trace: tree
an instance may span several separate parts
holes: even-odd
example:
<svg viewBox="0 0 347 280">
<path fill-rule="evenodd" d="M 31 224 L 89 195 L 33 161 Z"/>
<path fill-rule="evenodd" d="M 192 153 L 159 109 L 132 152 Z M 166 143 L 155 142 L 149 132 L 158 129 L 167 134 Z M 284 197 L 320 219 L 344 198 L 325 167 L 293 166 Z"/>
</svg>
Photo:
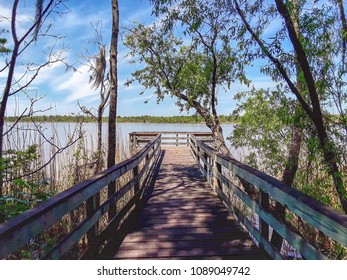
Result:
<svg viewBox="0 0 347 280">
<path fill-rule="evenodd" d="M 117 69 L 117 60 L 118 44 L 119 22 L 119 13 L 118 0 L 112 0 L 112 30 L 110 52 L 110 100 L 109 107 L 108 130 L 108 146 L 107 163 L 107 167 L 109 168 L 115 165 L 116 149 L 116 127 L 117 105 L 118 86 Z M 116 191 L 116 183 L 114 182 L 108 186 L 108 197 L 111 197 Z M 115 214 L 116 209 L 114 207 L 109 210 L 109 218 L 111 219 Z"/>
<path fill-rule="evenodd" d="M 279 19 L 282 19 L 284 29 L 287 33 L 288 37 L 282 34 L 282 43 L 285 37 L 293 48 L 295 56 L 289 56 L 282 48 L 277 48 L 276 52 L 272 51 L 250 24 L 250 20 L 246 18 L 244 11 L 251 6 L 241 8 L 238 0 L 229 1 L 229 6 L 238 13 L 246 29 L 258 45 L 263 55 L 268 58 L 275 67 L 276 71 L 296 98 L 298 102 L 314 126 L 316 135 L 320 145 L 327 170 L 331 176 L 341 203 L 343 209 L 347 214 L 347 199 L 346 190 L 343 181 L 343 176 L 338 164 L 340 159 L 336 149 L 337 149 L 336 143 L 331 135 L 328 134 L 329 126 L 323 112 L 323 102 L 327 100 L 327 87 L 329 83 L 329 70 L 336 73 L 336 71 L 332 70 L 335 64 L 329 54 L 330 49 L 334 53 L 330 39 L 334 37 L 331 31 L 326 26 L 331 26 L 330 11 L 323 7 L 321 9 L 315 8 L 308 12 L 307 9 L 299 9 L 303 11 L 300 16 L 306 21 L 300 25 L 300 33 L 296 27 L 293 18 L 294 9 L 280 0 L 275 0 L 275 6 L 271 7 L 272 12 L 276 11 Z M 298 66 L 300 84 L 304 86 L 303 91 L 298 87 L 293 80 L 288 65 L 293 64 Z M 320 44 L 313 35 L 321 34 L 325 40 Z M 276 57 L 276 54 L 287 58 L 287 61 Z M 261 9 L 261 5 L 256 8 L 253 7 L 252 11 Z M 318 17 L 320 19 L 319 26 L 315 21 Z M 329 48 L 323 50 L 322 45 Z M 304 32 L 310 29 L 310 33 Z M 295 62 L 293 62 L 293 57 L 295 57 Z M 313 50 L 320 51 L 315 53 Z M 313 41 L 316 45 L 312 45 Z"/>
<path fill-rule="evenodd" d="M 59 51 L 54 51 L 54 46 L 49 49 L 45 55 L 47 56 L 47 60 L 41 64 L 37 65 L 33 63 L 28 63 L 26 71 L 19 79 L 15 79 L 14 75 L 16 70 L 18 60 L 23 53 L 40 38 L 46 36 L 51 36 L 57 40 L 61 39 L 57 36 L 49 34 L 49 31 L 52 25 L 50 24 L 44 25 L 48 18 L 55 13 L 60 14 L 61 8 L 65 8 L 65 0 L 50 0 L 45 4 L 43 0 L 37 0 L 36 2 L 35 17 L 32 23 L 21 36 L 18 36 L 17 31 L 17 16 L 20 2 L 19 0 L 15 0 L 12 7 L 12 12 L 10 20 L 11 24 L 11 28 L 10 32 L 13 46 L 10 55 L 10 59 L 0 71 L 1 72 L 5 72 L 7 76 L 0 104 L 0 158 L 3 158 L 3 153 L 4 135 L 14 127 L 12 125 L 7 132 L 5 129 L 5 117 L 8 101 L 9 99 L 17 94 L 25 92 L 28 87 L 32 84 L 43 68 L 54 63 L 64 63 L 63 50 Z M 33 106 L 37 99 L 31 99 L 31 103 Z M 0 196 L 1 194 L 2 183 L 0 183 Z M 35 111 L 32 110 L 28 110 L 31 114 Z M 25 112 L 23 112 L 20 116 L 24 116 Z M 32 74 L 29 76 L 29 72 Z M 0 176 L 2 181 L 2 176 Z"/>
<path fill-rule="evenodd" d="M 299 166 L 299 160 L 302 144 L 304 125 L 306 119 L 296 102 L 286 96 L 286 92 L 282 92 L 278 90 L 261 89 L 257 90 L 254 89 L 249 92 L 240 93 L 236 96 L 241 103 L 238 107 L 234 114 L 239 117 L 240 122 L 236 124 L 230 139 L 233 147 L 244 147 L 250 152 L 244 160 L 249 164 L 258 169 L 270 175 L 278 178 L 284 183 L 289 186 L 293 185 L 297 170 Z M 285 222 L 285 206 L 276 202 L 274 215 L 279 219 Z M 276 248 L 280 250 L 282 246 L 282 238 L 275 230 L 272 235 L 271 239 Z"/>
<path fill-rule="evenodd" d="M 322 200 L 320 189 L 320 185 L 324 186 L 322 170 L 319 175 L 321 181 L 313 183 L 315 191 L 311 192 L 311 183 L 308 179 L 314 173 L 310 167 L 313 155 L 320 157 L 315 151 L 315 138 L 318 138 L 325 163 L 335 185 L 335 189 L 340 199 L 342 207 L 346 212 L 344 197 L 345 189 L 343 185 L 342 171 L 337 169 L 342 168 L 341 161 L 342 156 L 337 156 L 337 148 L 340 155 L 345 154 L 345 148 L 338 148 L 337 135 L 341 135 L 341 129 L 333 130 L 326 111 L 323 109 L 329 99 L 335 103 L 340 115 L 340 119 L 345 119 L 345 113 L 342 107 L 345 94 L 337 84 L 344 84 L 343 80 L 345 48 L 345 38 L 335 35 L 337 10 L 328 7 L 310 8 L 305 1 L 292 1 L 287 5 L 289 13 L 281 25 L 276 22 L 278 28 L 273 36 L 263 36 L 266 27 L 272 24 L 271 20 L 279 20 L 281 15 L 278 11 L 278 6 L 270 4 L 260 5 L 246 1 L 241 4 L 235 0 L 232 7 L 229 0 L 229 9 L 236 12 L 242 21 L 241 30 L 246 31 L 251 35 L 252 47 L 258 45 L 254 57 L 260 59 L 269 58 L 270 64 L 262 68 L 263 73 L 271 76 L 286 92 L 286 99 L 291 100 L 291 91 L 297 99 L 295 103 L 296 108 L 293 112 L 293 117 L 291 123 L 283 123 L 284 126 L 291 125 L 291 138 L 288 148 L 288 159 L 282 161 L 285 163 L 281 181 L 290 186 L 294 183 L 299 164 L 304 169 L 300 169 L 298 178 L 295 183 L 299 190 L 305 183 L 305 191 L 317 199 Z M 302 54 L 295 48 L 291 37 L 285 35 L 288 30 L 288 21 L 291 21 L 291 32 L 294 32 L 305 50 L 311 73 L 315 80 L 316 93 L 309 90 L 307 81 L 301 63 Z M 329 162 L 323 143 L 322 125 L 317 125 L 319 119 L 324 122 L 327 137 L 329 138 L 331 151 L 335 151 L 335 163 Z M 285 207 L 276 202 L 277 217 L 285 221 Z M 282 237 L 274 231 L 272 241 L 277 249 L 281 249 Z M 342 53 L 336 53 L 336 45 L 340 45 L 339 40 L 342 46 Z M 341 57 L 341 67 L 336 67 L 336 57 Z M 341 15 L 342 31 L 344 28 L 344 11 Z M 292 43 L 293 51 L 288 51 L 288 42 Z M 303 144 L 303 154 L 309 157 L 300 156 L 301 146 Z M 281 79 L 286 81 L 287 87 L 280 83 Z M 314 98 L 315 94 L 319 95 L 319 102 Z M 331 199 L 325 195 L 325 203 Z M 254 24 L 253 18 L 261 19 Z M 315 129 L 311 129 L 310 122 L 314 124 Z M 302 175 L 307 172 L 304 183 Z M 327 193 L 330 186 L 325 185 Z M 336 76 L 336 80 L 331 78 Z"/>
<path fill-rule="evenodd" d="M 102 32 L 101 27 L 99 30 L 98 24 L 95 28 L 92 24 L 96 37 L 94 44 L 96 44 L 98 51 L 98 55 L 91 56 L 87 50 L 83 57 L 84 62 L 90 67 L 91 74 L 89 82 L 92 84 L 92 88 L 99 89 L 100 102 L 97 109 L 92 108 L 88 108 L 85 106 L 79 105 L 83 113 L 91 116 L 97 123 L 98 130 L 97 135 L 97 146 L 96 157 L 95 174 L 102 170 L 103 165 L 103 161 L 102 132 L 102 122 L 103 114 L 108 104 L 110 94 L 109 83 L 108 75 L 106 75 L 106 47 L 103 43 L 102 36 Z"/>
<path fill-rule="evenodd" d="M 218 91 L 222 89 L 230 89 L 231 83 L 238 80 L 247 84 L 243 71 L 243 65 L 236 50 L 231 47 L 229 42 L 233 32 L 229 29 L 230 20 L 222 9 L 222 0 L 211 3 L 195 0 L 197 1 L 182 1 L 170 9 L 163 10 L 165 17 L 160 23 L 147 27 L 140 24 L 133 28 L 129 29 L 126 35 L 125 45 L 129 47 L 134 58 L 133 62 L 139 61 L 143 63 L 144 68 L 133 73 L 133 77 L 129 82 L 139 81 L 146 88 L 154 88 L 158 103 L 166 96 L 177 97 L 176 105 L 182 110 L 195 109 L 198 114 L 203 117 L 206 124 L 212 131 L 217 150 L 227 155 L 231 155 L 230 151 L 226 145 L 217 111 L 218 98 Z M 174 34 L 174 26 L 182 29 L 183 36 L 179 37 Z"/>
</svg>

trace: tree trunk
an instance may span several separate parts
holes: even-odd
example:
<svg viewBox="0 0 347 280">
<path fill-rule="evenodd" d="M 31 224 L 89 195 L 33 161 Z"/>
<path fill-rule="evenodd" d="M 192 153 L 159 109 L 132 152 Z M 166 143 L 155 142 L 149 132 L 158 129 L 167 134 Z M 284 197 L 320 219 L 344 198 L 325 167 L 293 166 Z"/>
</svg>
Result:
<svg viewBox="0 0 347 280">
<path fill-rule="evenodd" d="M 210 127 L 211 130 L 213 135 L 214 143 L 215 147 L 217 151 L 223 154 L 231 157 L 234 158 L 228 147 L 226 145 L 224 137 L 222 128 L 219 122 L 219 120 L 216 124 L 215 122 L 212 127 Z"/>
<path fill-rule="evenodd" d="M 333 181 L 344 212 L 347 213 L 347 193 L 343 183 L 342 175 L 337 164 L 338 160 L 338 157 L 335 151 L 336 146 L 334 142 L 329 139 L 324 121 L 319 99 L 319 96 L 317 92 L 315 82 L 310 67 L 306 53 L 298 37 L 293 21 L 290 16 L 289 12 L 285 3 L 281 0 L 275 0 L 278 12 L 284 18 L 287 30 L 295 51 L 297 59 L 304 76 L 310 99 L 312 106 L 312 111 L 309 115 L 316 129 L 317 136 L 323 153 L 323 157 L 326 164 L 328 173 L 332 176 Z"/>
<path fill-rule="evenodd" d="M 96 162 L 95 173 L 97 173 L 101 171 L 103 166 L 103 162 L 102 145 L 102 121 L 103 109 L 104 109 L 100 104 L 99 106 L 97 120 L 98 131 L 97 140 L 97 155 Z"/>
<path fill-rule="evenodd" d="M 117 74 L 117 50 L 118 44 L 119 22 L 119 17 L 118 0 L 112 0 L 112 32 L 110 52 L 110 102 L 109 109 L 108 132 L 108 144 L 107 167 L 109 168 L 115 165 L 116 151 L 116 126 L 117 104 L 117 89 L 118 85 Z M 116 181 L 108 185 L 108 197 L 111 197 L 116 191 Z M 115 205 L 110 208 L 108 214 L 110 219 L 114 218 L 116 211 L 116 207 Z"/>
<path fill-rule="evenodd" d="M 298 166 L 302 140 L 303 130 L 298 116 L 294 116 L 294 122 L 291 128 L 291 136 L 288 153 L 288 156 L 282 176 L 282 182 L 288 186 L 292 187 L 294 181 Z M 297 34 L 300 34 L 300 19 L 299 14 L 300 12 L 297 0 L 293 0 L 293 13 L 292 18 L 295 30 L 296 30 Z M 285 222 L 285 213 L 286 207 L 280 203 L 276 202 L 275 207 L 275 214 L 277 218 L 281 221 Z M 271 243 L 280 251 L 282 246 L 283 238 L 274 230 L 271 239 Z M 296 67 L 297 87 L 300 93 L 303 91 L 305 87 L 302 83 L 299 78 L 300 68 L 298 64 Z M 297 102 L 296 106 L 295 113 L 296 114 L 300 113 L 299 103 Z"/>
<path fill-rule="evenodd" d="M 338 5 L 340 13 L 340 17 L 342 28 L 341 27 L 342 47 L 342 66 L 344 70 L 345 68 L 345 60 L 347 40 L 347 24 L 346 19 L 343 2 L 342 0 L 337 0 Z"/>
<path fill-rule="evenodd" d="M 0 108 L 0 160 L 3 156 L 4 132 L 6 110 L 9 96 L 10 96 L 11 88 L 12 83 L 17 59 L 19 50 L 19 44 L 16 33 L 15 24 L 16 19 L 17 7 L 19 1 L 18 0 L 13 4 L 12 17 L 12 36 L 14 41 L 14 45 L 13 49 L 6 82 L 1 101 Z M 3 184 L 3 175 L 1 172 L 0 177 L 0 197 L 2 196 Z"/>
<path fill-rule="evenodd" d="M 298 167 L 299 158 L 301 146 L 303 130 L 301 127 L 296 124 L 294 124 L 291 129 L 291 139 L 289 147 L 288 156 L 285 168 L 282 175 L 282 182 L 288 186 L 292 186 Z M 276 202 L 275 207 L 275 216 L 281 221 L 285 221 L 285 211 L 286 207 L 281 204 Z M 271 238 L 271 242 L 275 247 L 276 249 L 281 250 L 283 238 L 274 230 Z"/>
</svg>

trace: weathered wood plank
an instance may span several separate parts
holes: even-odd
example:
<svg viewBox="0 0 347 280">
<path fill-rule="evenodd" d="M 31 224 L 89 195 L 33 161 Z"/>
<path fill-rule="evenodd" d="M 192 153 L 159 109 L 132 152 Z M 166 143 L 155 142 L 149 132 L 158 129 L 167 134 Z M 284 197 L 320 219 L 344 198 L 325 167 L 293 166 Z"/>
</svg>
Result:
<svg viewBox="0 0 347 280">
<path fill-rule="evenodd" d="M 232 240 L 223 239 L 219 240 L 211 240 L 207 243 L 205 240 L 197 239 L 192 240 L 168 241 L 157 242 L 153 241 L 143 242 L 124 242 L 124 244 L 121 249 L 125 251 L 128 250 L 141 250 L 152 249 L 150 250 L 157 249 L 173 249 L 177 248 L 177 249 L 200 248 L 210 248 L 221 247 L 225 248 L 246 247 L 254 247 L 254 244 L 251 238 L 236 238 Z"/>
<path fill-rule="evenodd" d="M 243 239 L 249 239 L 249 234 L 242 230 L 236 230 L 231 234 L 228 232 L 218 232 L 214 233 L 210 232 L 204 233 L 189 233 L 191 234 L 186 233 L 180 234 L 179 233 L 173 234 L 161 234 L 158 231 L 157 234 L 142 234 L 133 235 L 131 234 L 127 235 L 125 239 L 122 244 L 129 242 L 158 242 L 169 241 L 192 240 L 203 240 L 208 243 L 211 240 L 222 240 Z"/>
<path fill-rule="evenodd" d="M 213 258 L 262 259 L 266 256 L 261 254 L 250 237 L 235 219 L 230 215 L 217 196 L 213 194 L 211 189 L 201 175 L 188 149 L 171 148 L 163 150 L 164 156 L 159 174 L 151 196 L 129 233 L 125 238 L 114 258 L 178 258 L 182 259 L 189 258 Z"/>
<path fill-rule="evenodd" d="M 230 256 L 236 256 L 240 259 L 248 259 L 248 255 L 258 255 L 257 249 L 242 244 L 241 246 L 239 245 L 231 247 L 218 247 L 218 251 L 215 247 L 191 247 L 193 246 L 186 247 L 174 246 L 171 248 L 145 248 L 142 250 L 135 249 L 133 250 L 125 250 L 121 248 L 116 256 L 120 259 L 126 258 L 127 259 L 139 258 L 174 257 L 195 257 L 199 260 L 200 256 L 206 257 L 211 256 L 225 257 Z"/>
</svg>

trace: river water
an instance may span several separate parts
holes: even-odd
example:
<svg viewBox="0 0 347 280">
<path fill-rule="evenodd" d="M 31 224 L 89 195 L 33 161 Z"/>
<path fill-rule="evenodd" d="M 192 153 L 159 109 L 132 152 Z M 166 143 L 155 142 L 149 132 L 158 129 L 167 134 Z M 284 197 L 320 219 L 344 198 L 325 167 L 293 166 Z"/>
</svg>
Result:
<svg viewBox="0 0 347 280">
<path fill-rule="evenodd" d="M 13 131 L 7 135 L 5 143 L 5 149 L 24 150 L 30 145 L 34 144 L 38 145 L 43 163 L 50 161 L 50 163 L 46 168 L 48 176 L 59 178 L 63 174 L 62 170 L 74 164 L 79 160 L 82 164 L 86 162 L 87 158 L 91 159 L 97 148 L 97 125 L 94 123 L 83 123 L 81 129 L 83 133 L 83 138 L 68 148 L 56 154 L 53 160 L 51 160 L 53 154 L 57 153 L 58 149 L 65 146 L 68 141 L 76 136 L 74 132 L 76 128 L 76 123 L 44 123 L 39 126 L 41 133 L 37 133 L 37 127 L 30 123 L 19 123 Z M 119 123 L 117 126 L 117 140 L 120 145 L 121 152 L 126 158 L 129 154 L 129 133 L 145 131 L 146 132 L 166 131 L 177 132 L 208 132 L 210 131 L 206 125 L 202 124 L 168 124 L 146 123 Z M 231 147 L 230 141 L 226 140 L 227 144 L 235 158 L 241 160 L 245 154 L 244 150 Z M 233 132 L 233 124 L 223 124 L 222 126 L 225 139 Z M 103 133 L 104 153 L 106 153 L 107 133 L 107 124 L 103 123 Z M 51 174 L 54 170 L 55 175 Z M 48 142 L 55 143 L 52 145 Z"/>
<path fill-rule="evenodd" d="M 177 132 L 210 132 L 210 129 L 206 125 L 202 124 L 168 124 L 146 123 L 119 123 L 118 126 L 118 130 L 121 137 L 127 142 L 129 142 L 129 133 L 134 132 L 139 132 L 143 131 L 148 132 L 164 131 Z M 231 145 L 230 141 L 226 140 L 227 145 L 236 159 L 242 159 L 246 152 L 242 149 L 234 149 Z M 233 130 L 234 124 L 222 124 L 223 132 L 225 140 L 230 136 Z M 106 132 L 106 124 L 104 129 Z"/>
<path fill-rule="evenodd" d="M 43 143 L 48 142 L 45 140 L 51 140 L 56 143 L 57 146 L 64 146 L 69 139 L 73 138 L 74 130 L 77 124 L 71 123 L 44 123 L 40 125 L 41 135 L 34 131 L 37 129 L 30 123 L 19 123 L 13 131 L 8 136 L 5 145 L 6 149 L 22 150 L 29 145 L 36 144 L 45 146 L 45 151 L 50 149 L 49 145 Z M 154 132 L 158 131 L 187 132 L 210 132 L 209 128 L 203 124 L 174 124 L 142 123 L 119 123 L 117 126 L 117 139 L 126 146 L 129 141 L 129 133 L 134 132 Z M 95 123 L 84 123 L 82 127 L 84 144 L 91 149 L 96 148 L 97 138 L 97 127 Z M 227 145 L 230 149 L 235 157 L 239 158 L 244 155 L 244 151 L 240 149 L 236 150 L 231 146 L 230 141 L 226 140 Z M 222 126 L 225 139 L 233 132 L 233 124 L 223 124 Z M 103 123 L 103 142 L 107 143 L 107 124 Z"/>
</svg>

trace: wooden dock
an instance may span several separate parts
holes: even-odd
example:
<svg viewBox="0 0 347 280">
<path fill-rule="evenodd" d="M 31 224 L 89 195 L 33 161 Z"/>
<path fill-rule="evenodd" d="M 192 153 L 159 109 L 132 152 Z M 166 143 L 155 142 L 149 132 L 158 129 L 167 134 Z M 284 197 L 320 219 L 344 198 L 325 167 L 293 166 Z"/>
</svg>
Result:
<svg viewBox="0 0 347 280">
<path fill-rule="evenodd" d="M 37 258 L 44 259 L 267 259 L 287 259 L 286 251 L 280 249 L 271 241 L 271 232 L 277 232 L 301 259 L 325 259 L 334 258 L 332 254 L 290 226 L 278 216 L 271 205 L 277 203 L 285 206 L 288 216 L 299 219 L 312 229 L 321 232 L 328 238 L 343 248 L 347 248 L 347 216 L 282 183 L 274 178 L 223 154 L 214 149 L 212 134 L 200 132 L 132 132 L 130 136 L 130 144 L 133 154 L 130 158 L 77 184 L 18 216 L 0 224 L 0 259 L 11 257 L 13 253 L 27 245 L 45 243 L 44 234 L 50 235 L 52 227 L 61 223 L 66 224 L 66 218 L 79 213 L 78 223 Z M 256 196 L 248 195 L 240 181 L 251 185 L 255 188 Z M 253 217 L 257 217 L 258 223 L 253 223 Z"/>
<path fill-rule="evenodd" d="M 227 209 L 212 190 L 201 173 L 191 154 L 189 147 L 173 147 L 167 147 L 161 151 L 162 161 L 157 179 L 150 198 L 137 219 L 134 226 L 124 240 L 114 257 L 116 259 L 212 259 L 262 259 L 267 258 L 260 251 L 249 236 L 235 219 L 229 214 Z"/>
</svg>

